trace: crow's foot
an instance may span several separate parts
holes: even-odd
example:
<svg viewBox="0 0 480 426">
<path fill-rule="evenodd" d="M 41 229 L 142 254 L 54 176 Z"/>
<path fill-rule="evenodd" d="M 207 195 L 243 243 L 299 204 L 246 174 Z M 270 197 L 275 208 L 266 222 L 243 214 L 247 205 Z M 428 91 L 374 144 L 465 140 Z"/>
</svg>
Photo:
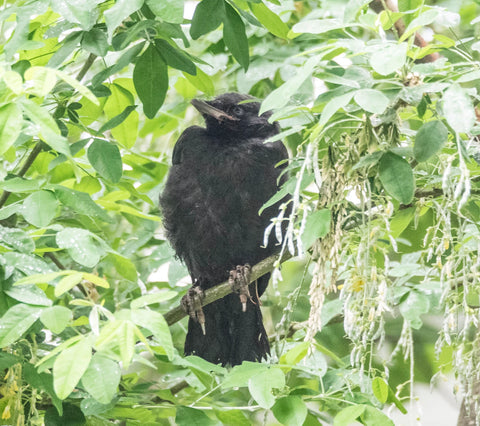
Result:
<svg viewBox="0 0 480 426">
<path fill-rule="evenodd" d="M 206 335 L 205 326 L 205 318 L 204 313 L 202 308 L 202 304 L 204 297 L 204 293 L 202 289 L 197 285 L 190 287 L 187 293 L 183 296 L 181 300 L 181 304 L 185 312 L 195 321 L 199 323 L 202 329 L 203 334 Z"/>
<path fill-rule="evenodd" d="M 249 290 L 249 285 L 251 272 L 251 268 L 249 264 L 239 265 L 234 269 L 230 271 L 229 282 L 233 291 L 239 295 L 242 306 L 242 311 L 246 313 L 247 301 L 249 299 L 254 303 L 251 297 Z"/>
</svg>

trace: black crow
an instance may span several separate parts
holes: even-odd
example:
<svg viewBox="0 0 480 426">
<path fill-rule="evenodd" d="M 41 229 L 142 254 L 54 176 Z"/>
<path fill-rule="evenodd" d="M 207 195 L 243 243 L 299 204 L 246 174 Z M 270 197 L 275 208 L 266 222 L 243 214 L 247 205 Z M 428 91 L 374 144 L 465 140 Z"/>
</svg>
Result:
<svg viewBox="0 0 480 426">
<path fill-rule="evenodd" d="M 184 131 L 174 146 L 172 165 L 160 202 L 167 236 L 178 257 L 184 261 L 194 284 L 181 302 L 190 316 L 184 354 L 194 354 L 214 363 L 236 365 L 245 360 L 258 362 L 269 353 L 269 341 L 263 325 L 259 297 L 266 289 L 270 274 L 263 276 L 248 288 L 249 267 L 278 250 L 273 235 L 265 247 L 263 243 L 265 230 L 271 218 L 278 215 L 281 201 L 259 213 L 263 204 L 271 198 L 286 179 L 286 161 L 277 167 L 278 163 L 288 158 L 287 150 L 281 141 L 264 142 L 279 132 L 278 123 L 269 123 L 270 111 L 259 115 L 260 104 L 249 96 L 236 93 L 226 93 L 210 101 L 192 100 L 192 104 L 204 117 L 207 127 L 191 126 Z M 199 309 L 203 291 L 222 282 L 229 279 L 237 294 L 233 293 L 204 307 Z"/>
</svg>

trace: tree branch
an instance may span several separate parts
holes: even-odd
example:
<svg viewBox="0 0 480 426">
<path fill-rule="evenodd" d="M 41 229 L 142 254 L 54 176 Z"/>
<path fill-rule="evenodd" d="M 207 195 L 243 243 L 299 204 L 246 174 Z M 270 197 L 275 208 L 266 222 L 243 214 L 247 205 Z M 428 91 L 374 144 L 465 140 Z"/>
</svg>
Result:
<svg viewBox="0 0 480 426">
<path fill-rule="evenodd" d="M 250 279 L 250 284 L 262 276 L 272 271 L 277 263 L 277 262 L 282 263 L 291 258 L 290 253 L 284 253 L 281 259 L 279 255 L 272 255 L 262 260 L 252 267 Z M 225 281 L 217 285 L 206 290 L 204 299 L 202 303 L 202 307 L 226 296 L 232 292 L 232 288 L 228 281 Z M 169 326 L 179 321 L 187 315 L 181 306 L 177 306 L 165 314 L 164 317 Z"/>
</svg>

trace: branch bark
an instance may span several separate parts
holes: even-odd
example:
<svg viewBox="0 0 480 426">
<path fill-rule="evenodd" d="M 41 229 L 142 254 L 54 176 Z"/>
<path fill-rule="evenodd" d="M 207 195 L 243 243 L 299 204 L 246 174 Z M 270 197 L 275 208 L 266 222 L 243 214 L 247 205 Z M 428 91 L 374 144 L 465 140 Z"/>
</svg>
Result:
<svg viewBox="0 0 480 426">
<path fill-rule="evenodd" d="M 282 257 L 275 255 L 270 256 L 264 259 L 253 266 L 251 271 L 250 284 L 262 276 L 272 271 L 279 260 L 281 264 L 292 257 L 289 253 L 284 253 Z M 225 281 L 205 291 L 205 296 L 201 306 L 207 305 L 232 293 L 232 289 L 228 281 Z M 187 315 L 181 306 L 177 306 L 165 314 L 164 317 L 169 326 L 179 321 Z"/>
</svg>

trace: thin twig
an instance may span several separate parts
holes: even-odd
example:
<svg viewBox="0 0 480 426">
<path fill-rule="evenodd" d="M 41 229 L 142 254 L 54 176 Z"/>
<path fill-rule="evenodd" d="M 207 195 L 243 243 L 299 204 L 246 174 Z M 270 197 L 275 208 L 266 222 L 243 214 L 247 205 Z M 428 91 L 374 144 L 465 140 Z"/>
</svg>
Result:
<svg viewBox="0 0 480 426">
<path fill-rule="evenodd" d="M 48 257 L 60 270 L 64 270 L 66 269 L 65 267 L 54 254 L 50 252 L 46 252 L 44 255 L 44 257 Z"/>
</svg>

